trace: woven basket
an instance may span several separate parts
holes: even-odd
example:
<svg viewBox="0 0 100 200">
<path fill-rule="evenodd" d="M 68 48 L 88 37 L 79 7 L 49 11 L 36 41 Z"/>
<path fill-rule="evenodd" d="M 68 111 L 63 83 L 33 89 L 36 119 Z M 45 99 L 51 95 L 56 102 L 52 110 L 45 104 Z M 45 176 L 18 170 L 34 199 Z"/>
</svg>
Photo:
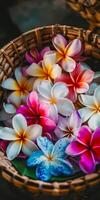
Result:
<svg viewBox="0 0 100 200">
<path fill-rule="evenodd" d="M 97 27 L 100 28 L 100 1 L 98 0 L 66 0 L 66 2 L 71 8 L 79 13 L 81 13 L 79 14 L 89 22 L 90 26 L 89 28 L 93 30 L 93 29 Z"/>
<path fill-rule="evenodd" d="M 52 38 L 55 34 L 60 33 L 64 35 L 67 39 L 71 40 L 78 37 L 84 42 L 85 46 L 85 54 L 91 56 L 89 57 L 96 58 L 97 61 L 100 57 L 100 51 L 99 53 L 100 44 L 100 39 L 99 35 L 95 34 L 94 34 L 89 30 L 85 30 L 77 28 L 64 25 L 50 25 L 52 26 L 48 26 L 34 29 L 30 31 L 23 34 L 17 38 L 10 42 L 10 43 L 0 50 L 0 83 L 4 80 L 11 76 L 15 68 L 19 66 L 22 66 L 24 62 L 24 55 L 26 51 L 31 49 L 31 48 L 35 47 L 39 49 L 49 44 L 52 48 L 52 41 L 51 43 Z M 2 177 L 11 183 L 16 186 L 32 192 L 34 195 L 35 193 L 40 194 L 41 191 L 43 196 L 43 194 L 54 195 L 67 195 L 69 192 L 73 191 L 77 192 L 92 186 L 97 185 L 100 181 L 100 171 L 99 169 L 95 172 L 93 174 L 87 175 L 82 176 L 69 181 L 48 183 L 36 180 L 33 180 L 25 176 L 20 175 L 12 165 L 11 163 L 4 154 L 5 153 L 0 152 L 0 173 Z M 2 90 L 1 92 L 1 97 L 4 92 Z"/>
</svg>

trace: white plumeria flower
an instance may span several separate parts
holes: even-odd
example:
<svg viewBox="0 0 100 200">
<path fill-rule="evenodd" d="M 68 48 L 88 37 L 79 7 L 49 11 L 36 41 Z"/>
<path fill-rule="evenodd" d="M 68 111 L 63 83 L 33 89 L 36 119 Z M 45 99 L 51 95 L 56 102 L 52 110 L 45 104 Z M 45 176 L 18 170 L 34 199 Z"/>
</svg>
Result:
<svg viewBox="0 0 100 200">
<path fill-rule="evenodd" d="M 36 124 L 29 126 L 27 126 L 27 124 L 26 120 L 23 115 L 19 114 L 18 114 L 14 116 L 12 122 L 13 128 L 11 128 L 5 127 L 0 129 L 0 139 L 6 140 L 8 141 L 12 141 L 8 146 L 6 151 L 8 159 L 11 160 L 12 160 L 18 156 L 21 151 L 26 155 L 28 156 L 31 155 L 32 152 L 38 150 L 38 146 L 33 142 L 36 141 L 37 137 L 42 135 L 42 127 L 40 125 Z"/>
<path fill-rule="evenodd" d="M 67 137 L 70 142 L 77 137 L 77 134 L 81 126 L 82 122 L 78 112 L 77 112 L 75 109 L 69 117 L 63 117 L 59 115 L 59 118 L 57 126 L 55 130 L 54 131 L 58 139 L 60 139 L 64 137 Z"/>
<path fill-rule="evenodd" d="M 84 108 L 79 109 L 79 113 L 81 117 L 83 122 L 86 122 L 88 119 L 88 124 L 91 129 L 94 130 L 98 127 L 100 127 L 100 85 L 95 89 L 93 97 L 92 95 L 81 95 L 80 98 L 80 102 L 86 107 L 82 107 Z"/>
<path fill-rule="evenodd" d="M 50 116 L 53 120 L 57 121 L 58 119 L 58 113 L 59 113 L 65 116 L 69 116 L 72 112 L 74 110 L 74 106 L 72 102 L 68 99 L 66 97 L 68 93 L 68 89 L 65 83 L 61 82 L 59 82 L 55 83 L 52 87 L 52 84 L 47 80 L 43 81 L 42 81 L 40 85 L 39 85 L 37 89 L 40 95 L 40 99 L 46 103 L 48 103 L 49 110 L 50 112 Z"/>
</svg>

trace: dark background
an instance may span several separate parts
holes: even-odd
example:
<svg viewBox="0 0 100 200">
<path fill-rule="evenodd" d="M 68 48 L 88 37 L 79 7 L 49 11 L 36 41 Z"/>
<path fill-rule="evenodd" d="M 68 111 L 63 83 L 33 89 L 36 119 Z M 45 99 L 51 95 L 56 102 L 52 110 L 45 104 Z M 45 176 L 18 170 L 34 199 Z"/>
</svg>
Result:
<svg viewBox="0 0 100 200">
<path fill-rule="evenodd" d="M 0 0 L 0 47 L 1 47 L 22 33 L 38 26 L 53 24 L 58 23 L 62 24 L 73 25 L 79 27 L 87 28 L 88 24 L 85 20 L 80 17 L 80 15 L 72 11 L 69 7 L 65 5 L 65 0 Z M 0 178 L 0 200 L 12 200 L 25 199 L 30 200 L 30 196 L 22 191 L 18 190 L 11 185 L 7 183 L 7 182 Z M 72 199 L 79 200 L 77 199 L 84 200 L 99 200 L 100 198 L 100 187 L 98 187 L 91 190 L 92 191 L 86 190 L 88 191 L 84 192 L 78 196 L 74 194 L 74 199 L 72 196 L 67 198 L 68 200 Z M 41 198 L 40 194 L 39 200 L 43 200 L 45 198 Z M 32 197 L 32 199 L 37 200 L 37 197 L 35 198 Z M 50 198 L 46 197 L 45 200 L 49 199 Z M 62 197 L 61 199 L 67 199 L 63 197 Z M 52 200 L 51 197 L 50 200 Z M 56 199 L 55 197 L 54 200 Z M 58 200 L 58 196 L 57 199 Z"/>
</svg>

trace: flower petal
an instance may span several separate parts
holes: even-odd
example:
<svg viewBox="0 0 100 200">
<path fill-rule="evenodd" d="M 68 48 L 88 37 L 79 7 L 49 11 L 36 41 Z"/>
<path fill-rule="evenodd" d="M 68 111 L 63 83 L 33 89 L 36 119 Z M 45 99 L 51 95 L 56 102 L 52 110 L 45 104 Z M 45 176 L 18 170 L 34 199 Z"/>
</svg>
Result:
<svg viewBox="0 0 100 200">
<path fill-rule="evenodd" d="M 4 80 L 1 85 L 3 88 L 10 90 L 19 90 L 19 87 L 17 82 L 15 82 L 17 81 L 12 78 L 7 78 L 9 79 Z"/>
<path fill-rule="evenodd" d="M 45 47 L 41 50 L 40 54 L 42 59 L 44 57 L 45 53 L 50 52 L 50 47 Z"/>
<path fill-rule="evenodd" d="M 53 39 L 52 41 L 54 46 L 57 51 L 61 53 L 65 50 L 67 43 L 66 39 L 61 35 L 59 34 L 57 34 Z"/>
<path fill-rule="evenodd" d="M 42 81 L 40 85 L 39 85 L 37 89 L 38 89 L 39 94 L 43 97 L 47 99 L 49 99 L 49 98 L 51 95 L 51 89 L 52 87 L 49 81 L 47 80 L 43 80 L 45 81 Z"/>
<path fill-rule="evenodd" d="M 86 151 L 86 147 L 77 141 L 73 141 L 67 146 L 66 151 L 66 153 L 69 155 L 73 156 L 77 156 L 85 152 Z"/>
<path fill-rule="evenodd" d="M 28 167 L 32 167 L 38 165 L 44 160 L 45 160 L 45 157 L 42 151 L 38 150 L 40 151 L 36 151 L 32 153 L 30 157 L 29 157 L 27 161 L 27 165 Z"/>
<path fill-rule="evenodd" d="M 94 93 L 95 101 L 97 102 L 97 106 L 99 104 L 100 106 L 100 85 L 95 89 Z"/>
<path fill-rule="evenodd" d="M 52 97 L 53 97 L 57 98 L 57 99 L 66 97 L 68 93 L 68 88 L 66 84 L 62 82 L 56 82 L 53 86 L 51 90 L 51 93 Z"/>
<path fill-rule="evenodd" d="M 31 57 L 33 56 L 29 55 L 31 54 L 26 52 L 25 54 L 25 58 L 29 64 L 33 64 L 31 63 L 35 62 L 35 59 Z"/>
<path fill-rule="evenodd" d="M 42 126 L 38 125 L 39 124 L 35 124 L 30 126 L 29 125 L 26 129 L 26 131 L 25 131 L 29 140 L 35 141 L 37 138 L 38 137 L 42 135 Z"/>
<path fill-rule="evenodd" d="M 18 134 L 23 131 L 25 131 L 26 127 L 27 129 L 27 124 L 26 120 L 23 115 L 19 114 L 18 114 L 14 116 L 12 120 L 13 127 L 16 133 Z"/>
<path fill-rule="evenodd" d="M 55 79 L 61 76 L 62 69 L 61 68 L 58 64 L 54 64 L 53 67 L 53 68 L 50 75 L 51 75 L 52 79 Z"/>
<path fill-rule="evenodd" d="M 79 165 L 83 172 L 88 173 L 92 173 L 95 169 L 95 162 L 92 155 L 89 151 L 85 151 L 87 152 L 84 152 L 81 156 L 79 163 Z"/>
<path fill-rule="evenodd" d="M 26 139 L 25 142 L 22 147 L 22 150 L 25 155 L 30 156 L 31 155 L 33 151 L 37 151 L 38 149 L 37 145 L 33 142 L 29 140 Z"/>
<path fill-rule="evenodd" d="M 80 78 L 81 82 L 85 82 L 88 83 L 92 82 L 94 76 L 94 72 L 92 70 L 86 69 L 88 70 L 83 70 L 83 71 L 79 78 Z"/>
<path fill-rule="evenodd" d="M 41 117 L 40 119 L 40 123 L 43 128 L 44 132 L 46 131 L 47 132 L 52 132 L 56 127 L 56 123 L 52 120 L 46 117 Z"/>
<path fill-rule="evenodd" d="M 30 109 L 31 108 L 34 112 L 34 110 L 37 111 L 37 108 L 39 104 L 38 96 L 37 92 L 34 91 L 30 93 L 28 97 L 27 103 Z"/>
<path fill-rule="evenodd" d="M 28 72 L 26 73 L 32 76 L 39 77 L 43 77 L 44 75 L 44 73 L 42 67 L 35 63 L 32 64 L 28 67 L 26 71 Z"/>
<path fill-rule="evenodd" d="M 11 142 L 8 146 L 6 151 L 8 159 L 11 160 L 15 159 L 19 154 L 21 150 L 22 144 L 23 143 L 15 142 Z"/>
<path fill-rule="evenodd" d="M 0 139 L 7 140 L 7 141 L 16 140 L 15 132 L 14 129 L 6 127 L 2 128 L 0 128 Z"/>
<path fill-rule="evenodd" d="M 13 104 L 7 103 L 6 105 L 4 102 L 3 106 L 5 111 L 6 112 L 10 114 L 16 113 L 16 109 Z"/>
<path fill-rule="evenodd" d="M 72 128 L 73 131 L 77 131 L 81 126 L 82 123 L 81 118 L 78 112 L 79 111 L 74 110 L 71 115 L 69 119 L 68 126 L 71 131 Z"/>
<path fill-rule="evenodd" d="M 58 112 L 63 115 L 65 116 L 69 116 L 73 111 L 74 110 L 74 106 L 72 102 L 68 99 L 61 98 L 63 99 L 58 99 L 57 104 Z"/>
<path fill-rule="evenodd" d="M 17 67 L 15 70 L 15 77 L 19 85 L 22 86 L 22 80 L 25 78 L 22 76 L 21 67 Z"/>
<path fill-rule="evenodd" d="M 52 54 L 52 50 L 50 54 L 50 52 L 44 55 L 44 60 L 43 61 L 45 66 L 49 66 L 48 67 L 53 65 L 56 64 L 56 60 L 57 62 L 56 57 L 56 52 L 53 52 Z"/>
<path fill-rule="evenodd" d="M 51 179 L 51 174 L 49 169 L 49 165 L 50 166 L 48 161 L 42 161 L 38 166 L 36 169 L 36 174 L 37 178 L 43 181 L 47 181 Z"/>
<path fill-rule="evenodd" d="M 86 93 L 89 89 L 89 85 L 87 83 L 83 82 L 79 82 L 78 85 L 77 89 L 76 87 L 76 92 L 79 93 Z"/>
<path fill-rule="evenodd" d="M 65 135 L 66 137 L 66 133 L 59 128 L 57 127 L 54 131 L 57 138 L 60 139 L 64 137 Z"/>
<path fill-rule="evenodd" d="M 48 104 L 49 116 L 49 118 L 53 120 L 55 122 L 59 121 L 58 120 L 58 112 L 57 108 L 55 104 Z"/>
<path fill-rule="evenodd" d="M 75 39 L 71 42 L 70 42 L 67 48 L 67 54 L 68 56 L 73 57 L 77 55 L 81 52 L 82 47 L 82 43 L 81 43 L 80 39 Z"/>
<path fill-rule="evenodd" d="M 84 125 L 85 126 L 82 126 L 78 132 L 77 137 L 77 138 L 79 142 L 86 146 L 89 146 L 91 138 L 92 133 L 89 127 Z"/>
<path fill-rule="evenodd" d="M 57 127 L 58 126 L 61 130 L 66 131 L 66 129 L 68 126 L 68 117 L 63 117 L 59 115 L 58 123 Z"/>
<path fill-rule="evenodd" d="M 19 107 L 20 103 L 21 105 L 21 92 L 20 91 L 16 91 L 14 92 L 10 95 L 8 97 L 7 102 L 15 105 L 16 108 Z"/>
<path fill-rule="evenodd" d="M 93 114 L 93 111 L 86 107 L 84 107 L 78 110 L 78 111 L 83 123 L 87 121 Z"/>
<path fill-rule="evenodd" d="M 88 123 L 89 127 L 93 130 L 96 130 L 96 128 L 100 127 L 100 111 L 99 113 L 93 114 L 89 120 Z"/>
<path fill-rule="evenodd" d="M 56 160 L 56 158 L 61 158 L 65 156 L 65 150 L 69 143 L 68 139 L 67 138 L 63 138 L 59 140 L 58 140 L 54 146 L 53 151 L 52 149 L 52 154 Z"/>
<path fill-rule="evenodd" d="M 98 163 L 99 162 L 100 164 L 100 146 L 96 147 L 93 148 L 93 153 L 95 161 Z M 100 137 L 99 140 L 100 142 Z M 100 134 L 100 133 L 99 132 L 99 134 Z"/>
<path fill-rule="evenodd" d="M 70 72 L 74 71 L 74 70 L 76 66 L 76 61 L 75 63 L 74 59 L 71 58 L 67 56 L 67 57 L 64 58 L 61 63 L 62 66 L 65 71 L 70 73 Z"/>
<path fill-rule="evenodd" d="M 81 95 L 80 98 L 82 104 L 87 107 L 92 108 L 93 108 L 94 102 L 95 104 L 93 96 L 87 95 Z"/>
<path fill-rule="evenodd" d="M 94 147 L 99 147 L 100 145 L 100 127 L 96 129 L 93 133 L 91 139 L 91 146 Z"/>
<path fill-rule="evenodd" d="M 46 156 L 50 155 L 52 151 L 53 147 L 53 143 L 46 138 L 47 137 L 41 137 L 41 136 L 37 138 L 37 143 L 39 147 L 43 152 Z"/>
</svg>

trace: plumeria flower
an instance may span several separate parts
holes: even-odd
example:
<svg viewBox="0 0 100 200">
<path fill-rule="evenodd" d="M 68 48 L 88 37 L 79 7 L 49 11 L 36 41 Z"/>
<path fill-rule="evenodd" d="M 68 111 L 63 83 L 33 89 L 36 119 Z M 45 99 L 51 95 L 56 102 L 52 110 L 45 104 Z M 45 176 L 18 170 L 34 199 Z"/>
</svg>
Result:
<svg viewBox="0 0 100 200">
<path fill-rule="evenodd" d="M 40 149 L 39 151 L 33 152 L 31 156 L 29 157 L 27 161 L 27 165 L 28 167 L 32 167 L 36 166 L 36 174 L 37 178 L 41 180 L 46 181 L 50 180 L 52 176 L 58 176 L 63 174 L 68 175 L 74 174 L 73 173 L 73 168 L 69 161 L 66 159 L 65 161 L 66 156 L 65 155 L 65 150 L 67 145 L 69 144 L 67 138 L 64 138 L 58 141 L 55 145 L 45 137 L 41 137 L 41 136 L 37 138 L 37 143 Z"/>
<path fill-rule="evenodd" d="M 30 93 L 27 100 L 27 104 L 22 105 L 17 109 L 17 113 L 20 113 L 26 118 L 28 125 L 36 124 L 40 124 L 43 128 L 43 130 L 47 132 L 51 132 L 55 129 L 56 125 L 56 124 L 51 118 L 50 120 L 49 114 L 49 110 L 47 104 L 45 104 L 41 102 L 39 102 L 39 100 L 37 92 L 34 91 Z"/>
<path fill-rule="evenodd" d="M 36 82 L 34 83 L 35 85 L 39 84 L 42 80 L 50 80 L 50 81 L 54 80 L 61 75 L 61 71 L 62 71 L 60 66 L 57 64 L 56 63 L 56 53 L 52 53 L 52 54 L 45 55 L 43 61 L 39 63 L 38 64 L 34 63 L 30 65 L 26 72 L 27 72 L 27 74 L 32 76 L 35 77 L 36 77 Z"/>
<path fill-rule="evenodd" d="M 50 51 L 50 48 L 48 47 L 43 48 L 40 52 L 36 49 L 34 48 L 31 49 L 29 53 L 27 52 L 26 51 L 25 57 L 29 64 L 36 63 L 38 64 L 42 59 L 43 61 L 44 54 L 49 51 Z"/>
<path fill-rule="evenodd" d="M 52 41 L 54 46 L 57 51 L 57 61 L 60 62 L 64 70 L 68 72 L 72 72 L 74 70 L 76 66 L 76 61 L 74 60 L 78 60 L 78 59 L 82 50 L 82 44 L 80 40 L 79 39 L 75 39 L 68 44 L 67 43 L 66 39 L 63 36 L 59 34 L 55 36 Z"/>
<path fill-rule="evenodd" d="M 74 156 L 78 156 L 80 157 L 79 161 L 79 165 L 83 172 L 87 173 L 91 173 L 95 170 L 96 164 L 100 163 L 100 127 L 98 128 L 92 133 L 89 127 L 88 126 L 84 126 L 79 130 L 77 139 L 68 145 L 66 149 L 66 153 L 69 155 Z"/>
<path fill-rule="evenodd" d="M 9 78 L 7 79 L 2 82 L 2 87 L 6 89 L 11 90 L 13 91 L 10 96 L 9 96 L 7 100 L 7 104 L 4 104 L 5 111 L 9 113 L 14 113 L 16 112 L 16 108 L 18 108 L 21 103 L 25 100 L 30 91 L 32 91 L 33 85 L 33 79 L 28 79 L 23 76 L 22 75 L 21 68 L 16 68 L 15 71 L 15 78 L 17 79 Z"/>
<path fill-rule="evenodd" d="M 66 83 L 67 87 L 68 85 L 69 93 L 67 97 L 73 101 L 74 103 L 77 99 L 77 95 L 82 93 L 86 93 L 89 89 L 89 85 L 92 81 L 93 80 L 94 72 L 92 70 L 88 69 L 86 70 L 82 68 L 82 65 L 78 64 L 77 65 L 77 66 L 74 71 L 69 74 L 62 74 L 61 77 L 57 78 L 56 82 L 57 80 L 58 82 L 61 81 L 65 83 Z"/>
<path fill-rule="evenodd" d="M 42 81 L 40 85 L 38 87 L 38 93 L 39 91 L 41 101 L 45 102 L 46 103 L 47 103 L 49 110 L 50 114 L 49 112 L 50 117 L 56 121 L 58 120 L 58 113 L 59 113 L 65 116 L 69 116 L 72 112 L 74 110 L 74 106 L 72 102 L 68 99 L 66 97 L 68 93 L 68 89 L 65 83 L 59 82 L 55 83 L 52 87 L 52 85 L 49 81 L 45 80 L 46 81 Z"/>
<path fill-rule="evenodd" d="M 80 109 L 79 108 L 79 112 L 83 122 L 86 122 L 88 119 L 88 124 L 91 129 L 94 130 L 98 127 L 100 127 L 100 85 L 95 89 L 94 94 L 95 95 L 81 95 L 81 96 L 80 100 L 81 102 L 85 107 L 84 107 Z"/>
<path fill-rule="evenodd" d="M 82 122 L 78 112 L 76 110 L 74 111 L 73 111 L 71 115 L 69 117 L 65 117 L 59 116 L 59 118 L 57 126 L 54 132 L 55 132 L 56 135 L 58 139 L 65 137 L 67 137 L 69 141 L 71 141 L 77 137 L 78 130 L 80 129 Z"/>
<path fill-rule="evenodd" d="M 6 151 L 8 159 L 11 160 L 15 159 L 19 154 L 21 151 L 26 155 L 28 156 L 31 155 L 32 152 L 38 150 L 38 148 L 35 142 L 38 136 L 41 136 L 42 132 L 42 127 L 40 125 L 36 124 L 35 124 L 31 126 L 27 126 L 27 124 L 26 120 L 23 115 L 19 114 L 14 116 L 12 122 L 13 128 L 11 128 L 5 127 L 0 129 L 0 139 L 7 140 L 7 141 L 11 141 L 8 146 Z"/>
</svg>

